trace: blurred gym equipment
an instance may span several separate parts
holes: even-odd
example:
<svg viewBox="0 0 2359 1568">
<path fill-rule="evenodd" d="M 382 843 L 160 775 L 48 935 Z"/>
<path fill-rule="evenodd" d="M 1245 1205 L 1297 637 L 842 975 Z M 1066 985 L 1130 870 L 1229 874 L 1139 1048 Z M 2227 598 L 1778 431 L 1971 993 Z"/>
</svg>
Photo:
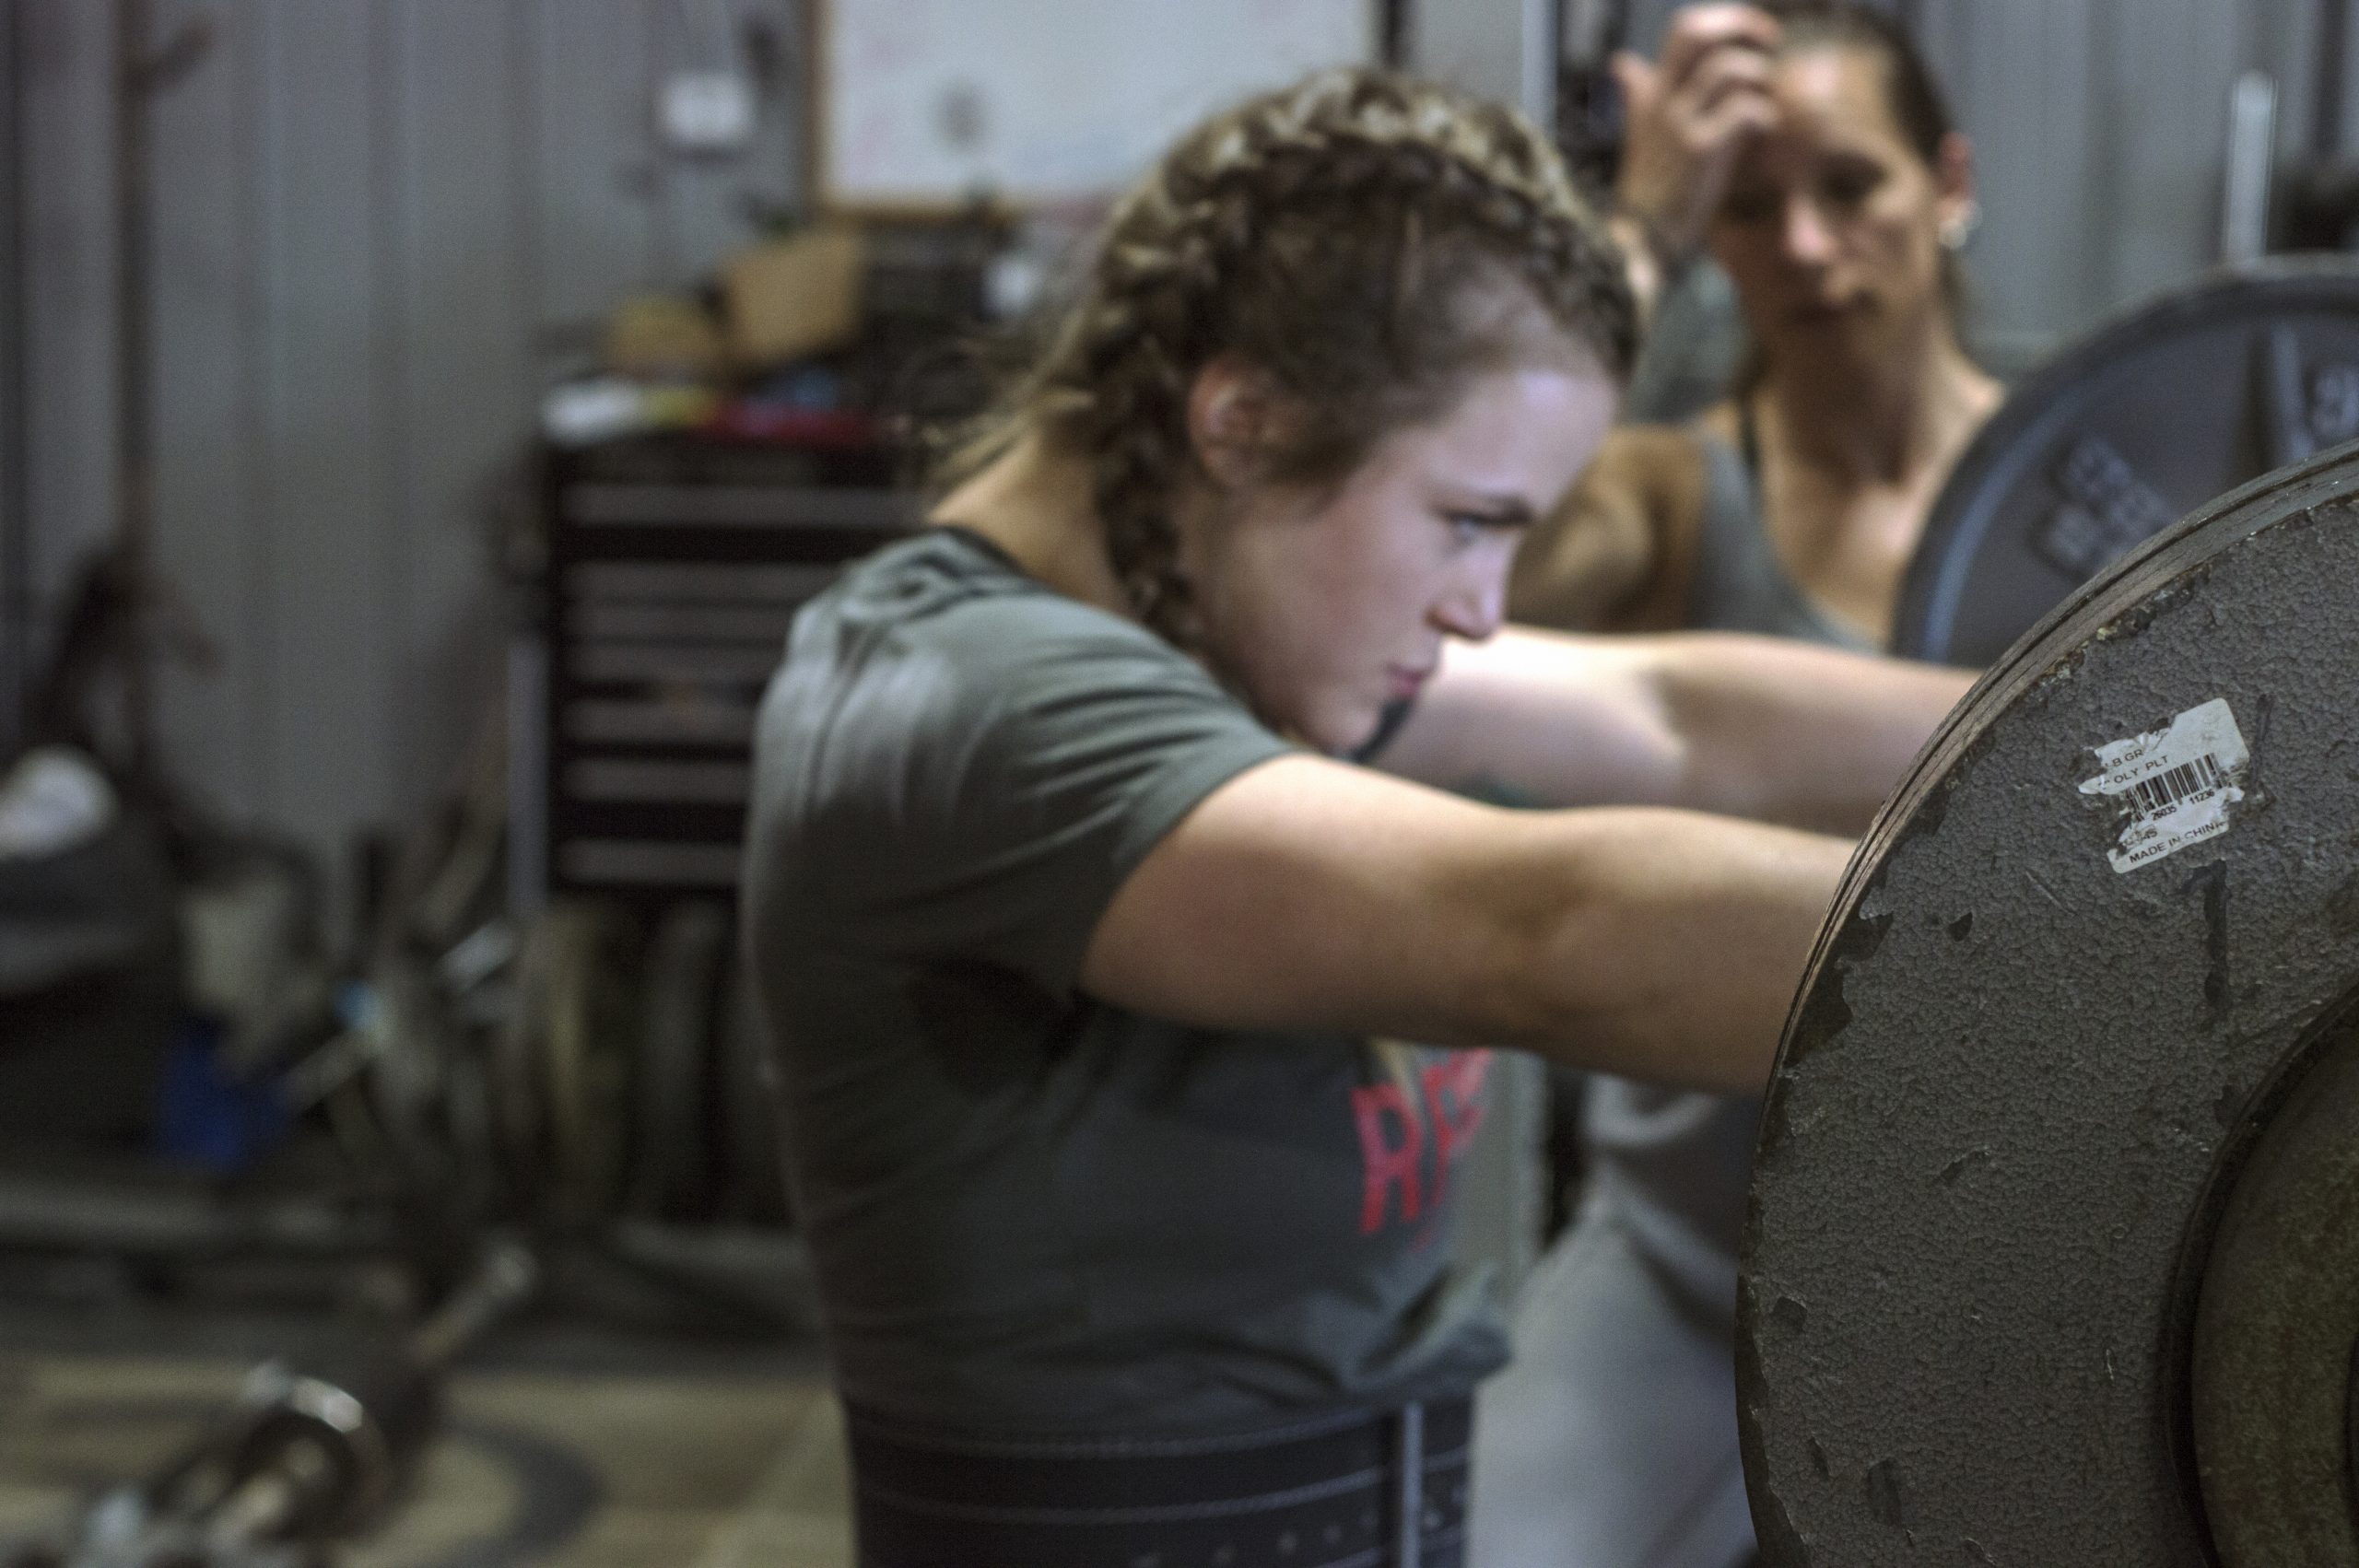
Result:
<svg viewBox="0 0 2359 1568">
<path fill-rule="evenodd" d="M 375 1522 L 397 1493 L 437 1431 L 441 1380 L 451 1363 L 532 1292 L 538 1270 L 524 1249 L 507 1243 L 491 1247 L 475 1274 L 401 1345 L 358 1351 L 343 1365 L 306 1369 L 274 1361 L 254 1369 L 241 1393 L 206 1434 L 144 1482 L 104 1492 L 57 1543 L 0 1544 L 0 1562 L 10 1568 L 282 1568 L 324 1562 L 327 1545 Z"/>
<path fill-rule="evenodd" d="M 1904 656 L 1986 667 L 2077 587 L 2194 509 L 2256 477 L 2359 436 L 2359 257 L 2320 254 L 2276 257 L 2222 271 L 2140 304 L 2081 339 L 2020 384 L 1964 453 L 1934 505 L 1897 605 L 1892 647 Z"/>
</svg>

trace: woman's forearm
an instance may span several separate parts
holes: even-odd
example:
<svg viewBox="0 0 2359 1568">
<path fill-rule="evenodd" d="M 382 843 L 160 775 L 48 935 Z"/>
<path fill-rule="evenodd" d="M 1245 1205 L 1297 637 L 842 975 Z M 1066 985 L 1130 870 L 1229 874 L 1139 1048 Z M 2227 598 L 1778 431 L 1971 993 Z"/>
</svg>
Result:
<svg viewBox="0 0 2359 1568">
<path fill-rule="evenodd" d="M 1555 847 L 1525 862 L 1533 894 L 1550 902 L 1515 975 L 1502 977 L 1498 1038 L 1579 1067 L 1675 1084 L 1726 1091 L 1754 1091 L 1766 1082 L 1788 1011 L 1851 849 L 1846 840 L 1684 812 L 1611 809 L 1567 813 L 1541 832 Z M 1543 886 L 1558 865 L 1579 895 L 1552 898 Z"/>
<path fill-rule="evenodd" d="M 1860 833 L 1942 720 L 1964 696 L 1974 679 L 1970 672 L 1852 654 L 1780 639 L 1696 633 L 1662 638 L 1657 649 L 1654 678 L 1671 729 L 1681 740 L 1686 774 L 1677 804 L 1848 836 Z"/>
<path fill-rule="evenodd" d="M 1788 640 L 1713 632 L 1602 638 L 1564 636 L 1513 626 L 1483 645 L 1456 644 L 1446 649 L 1442 672 L 1378 765 L 1431 784 L 1539 806 L 1634 804 L 1684 807 L 1856 837 L 1971 679 L 1965 673 L 1849 654 Z"/>
</svg>

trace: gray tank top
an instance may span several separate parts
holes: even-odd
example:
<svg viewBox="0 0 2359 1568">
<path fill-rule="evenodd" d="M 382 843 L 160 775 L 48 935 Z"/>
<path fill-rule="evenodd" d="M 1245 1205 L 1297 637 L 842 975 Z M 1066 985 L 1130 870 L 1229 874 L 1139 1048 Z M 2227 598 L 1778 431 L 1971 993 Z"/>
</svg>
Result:
<svg viewBox="0 0 2359 1568">
<path fill-rule="evenodd" d="M 1640 1248 L 1695 1310 L 1733 1327 L 1736 1265 L 1759 1108 L 1759 1098 L 1666 1090 L 1601 1075 L 1590 1081 L 1583 1113 L 1597 1195 L 1626 1226 Z M 1765 532 L 1755 477 L 1750 419 L 1745 420 L 1743 451 L 1708 433 L 1700 436 L 1708 481 L 1686 625 L 1693 627 L 1773 635 L 1869 651 L 1873 644 L 1820 611 L 1779 562 Z"/>
</svg>

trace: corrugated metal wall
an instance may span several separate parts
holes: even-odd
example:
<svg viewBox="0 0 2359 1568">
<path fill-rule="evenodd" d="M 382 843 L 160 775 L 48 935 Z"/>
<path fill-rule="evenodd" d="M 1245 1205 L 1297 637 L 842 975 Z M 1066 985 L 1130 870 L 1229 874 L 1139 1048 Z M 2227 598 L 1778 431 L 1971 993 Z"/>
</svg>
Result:
<svg viewBox="0 0 2359 1568">
<path fill-rule="evenodd" d="M 746 230 L 745 201 L 793 195 L 798 107 L 773 94 L 753 150 L 719 164 L 669 156 L 652 135 L 655 86 L 671 68 L 714 64 L 749 18 L 768 23 L 798 66 L 802 0 L 152 0 L 155 37 L 209 18 L 214 48 L 155 104 L 157 519 L 161 558 L 223 649 L 220 670 L 170 679 L 162 708 L 170 757 L 231 814 L 293 828 L 331 852 L 358 826 L 411 812 L 449 767 L 475 715 L 498 688 L 486 492 L 528 434 L 537 391 L 624 293 L 688 281 Z M 2195 270 L 2215 254 L 2228 85 L 2256 64 L 2282 80 L 2281 142 L 2299 146 L 2311 124 L 2319 0 L 1895 0 L 1916 19 L 1980 153 L 1987 219 L 1971 250 L 1985 337 L 2012 364 L 2115 305 Z M 21 138 L 8 151 L 24 181 L 31 588 L 43 603 L 114 516 L 113 110 L 115 0 L 0 0 L 15 7 Z M 1669 0 L 1637 0 L 1637 38 L 1657 40 Z"/>
<path fill-rule="evenodd" d="M 653 133 L 657 85 L 673 69 L 744 64 L 746 23 L 765 24 L 789 61 L 799 45 L 797 0 L 152 0 L 153 39 L 208 23 L 212 47 L 153 102 L 156 533 L 159 561 L 220 647 L 220 668 L 170 676 L 159 703 L 166 754 L 190 782 L 235 816 L 291 829 L 334 855 L 357 827 L 410 813 L 444 777 L 500 681 L 490 497 L 530 436 L 540 388 L 593 344 L 603 315 L 627 293 L 690 283 L 753 230 L 752 210 L 791 201 L 799 180 L 800 105 L 782 92 L 766 96 L 754 145 L 721 160 L 672 155 Z M 113 0 L 15 0 L 22 25 L 29 194 L 35 592 L 45 605 L 113 517 Z"/>
</svg>

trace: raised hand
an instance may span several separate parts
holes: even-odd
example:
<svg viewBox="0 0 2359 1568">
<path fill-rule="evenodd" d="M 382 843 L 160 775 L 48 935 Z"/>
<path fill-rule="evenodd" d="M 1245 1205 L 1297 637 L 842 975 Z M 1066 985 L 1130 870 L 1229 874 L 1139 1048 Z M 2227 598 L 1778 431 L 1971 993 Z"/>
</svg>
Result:
<svg viewBox="0 0 2359 1568">
<path fill-rule="evenodd" d="M 1767 128 L 1776 112 L 1770 88 L 1772 57 L 1779 43 L 1778 23 L 1768 13 L 1747 4 L 1693 5 L 1675 13 L 1659 63 L 1624 53 L 1612 63 L 1627 104 L 1625 152 L 1615 194 L 1621 211 L 1638 225 L 1659 264 L 1673 263 L 1696 248 L 1726 189 L 1737 156 L 1747 141 Z"/>
</svg>

